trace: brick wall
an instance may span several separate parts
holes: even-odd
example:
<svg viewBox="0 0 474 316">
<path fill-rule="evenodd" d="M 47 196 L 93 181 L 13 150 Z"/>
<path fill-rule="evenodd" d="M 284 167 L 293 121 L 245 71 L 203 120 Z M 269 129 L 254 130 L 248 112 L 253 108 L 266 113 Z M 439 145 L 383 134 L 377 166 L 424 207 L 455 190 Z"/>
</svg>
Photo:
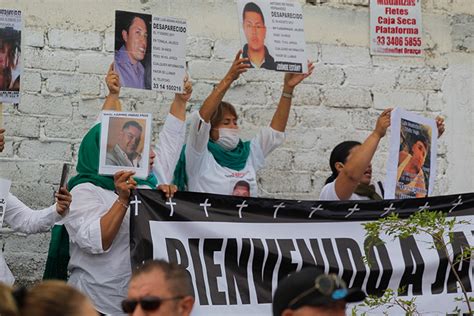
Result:
<svg viewBox="0 0 474 316">
<path fill-rule="evenodd" d="M 382 109 L 391 106 L 399 106 L 432 117 L 441 114 L 446 117 L 447 130 L 439 145 L 437 194 L 474 190 L 474 177 L 465 177 L 466 171 L 474 170 L 474 113 L 473 109 L 474 10 L 471 0 L 423 0 L 423 38 L 426 55 L 422 58 L 394 58 L 369 55 L 369 19 L 368 0 L 315 0 L 303 5 L 309 57 L 316 62 L 315 74 L 298 87 L 288 126 L 286 143 L 272 154 L 265 169 L 259 175 L 261 196 L 315 199 L 329 173 L 328 160 L 330 151 L 336 143 L 347 139 L 364 140 L 375 124 L 375 119 Z M 17 106 L 4 106 L 4 120 L 7 131 L 6 149 L 0 156 L 0 176 L 13 179 L 12 191 L 24 202 L 34 208 L 46 207 L 52 203 L 52 191 L 58 186 L 62 162 L 75 162 L 81 138 L 95 120 L 107 91 L 103 79 L 113 56 L 114 9 L 145 11 L 152 14 L 182 17 L 188 20 L 188 45 L 187 56 L 191 76 L 194 82 L 194 92 L 189 109 L 197 109 L 212 88 L 225 74 L 235 53 L 240 47 L 235 2 L 230 0 L 90 1 L 56 1 L 2 0 L 2 7 L 22 9 L 24 14 L 23 51 L 25 72 L 23 76 L 21 103 Z M 269 123 L 281 90 L 282 74 L 251 71 L 240 79 L 226 95 L 226 99 L 238 107 L 244 137 L 251 137 L 259 127 Z M 7 260 L 20 283 L 29 283 L 39 279 L 43 269 L 50 235 L 42 234 L 27 237 L 17 234 L 1 234 Z M 153 113 L 155 138 L 169 107 L 172 94 L 123 89 L 122 93 L 124 108 L 128 110 Z M 375 179 L 383 180 L 388 143 L 384 138 L 373 162 Z"/>
</svg>

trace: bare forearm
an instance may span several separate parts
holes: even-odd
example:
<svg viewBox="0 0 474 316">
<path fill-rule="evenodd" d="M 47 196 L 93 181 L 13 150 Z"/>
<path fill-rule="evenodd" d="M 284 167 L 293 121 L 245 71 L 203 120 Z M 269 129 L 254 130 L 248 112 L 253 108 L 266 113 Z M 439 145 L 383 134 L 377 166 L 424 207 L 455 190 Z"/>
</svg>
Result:
<svg viewBox="0 0 474 316">
<path fill-rule="evenodd" d="M 368 137 L 365 141 L 353 154 L 351 158 L 345 165 L 343 171 L 344 174 L 355 182 L 359 182 L 367 168 L 369 166 L 377 148 L 381 138 L 380 136 L 373 132 Z"/>
<path fill-rule="evenodd" d="M 106 98 L 102 108 L 102 110 L 117 111 L 122 111 L 122 108 L 121 103 L 118 96 L 109 94 Z"/>
<path fill-rule="evenodd" d="M 291 97 L 284 96 L 282 94 L 276 111 L 275 112 L 270 125 L 273 129 L 277 131 L 284 132 L 288 121 L 291 107 L 291 103 L 292 101 Z M 283 93 L 286 94 L 293 94 L 294 88 L 284 84 Z"/>
<path fill-rule="evenodd" d="M 203 105 L 199 111 L 201 117 L 205 122 L 209 122 L 213 114 L 222 100 L 230 86 L 233 81 L 226 78 L 224 78 L 213 90 L 211 93 L 206 99 L 203 104 Z"/>
<path fill-rule="evenodd" d="M 186 117 L 186 101 L 184 101 L 177 97 L 175 97 L 171 105 L 170 110 L 170 114 L 171 114 L 177 118 L 182 121 L 185 121 Z"/>
<path fill-rule="evenodd" d="M 116 201 L 105 215 L 101 217 L 100 222 L 102 242 L 102 246 L 103 250 L 109 249 L 119 230 L 127 210 L 124 205 Z"/>
</svg>

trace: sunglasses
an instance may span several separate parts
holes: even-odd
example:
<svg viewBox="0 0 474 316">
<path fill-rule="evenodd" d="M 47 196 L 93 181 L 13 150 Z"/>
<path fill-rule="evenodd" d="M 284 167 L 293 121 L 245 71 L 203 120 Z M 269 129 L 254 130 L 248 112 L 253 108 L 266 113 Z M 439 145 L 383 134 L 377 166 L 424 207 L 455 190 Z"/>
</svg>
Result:
<svg viewBox="0 0 474 316">
<path fill-rule="evenodd" d="M 348 293 L 347 287 L 345 282 L 335 274 L 331 274 L 327 275 L 323 274 L 317 277 L 314 282 L 314 286 L 295 297 L 289 304 L 290 308 L 294 306 L 298 303 L 304 298 L 310 294 L 316 291 L 328 298 L 334 300 L 338 300 L 342 299 L 346 297 Z"/>
<path fill-rule="evenodd" d="M 138 300 L 136 299 L 126 299 L 121 302 L 121 306 L 124 313 L 128 313 L 129 314 L 133 313 L 138 304 L 145 311 L 153 311 L 158 309 L 164 301 L 177 300 L 184 298 L 184 296 L 179 296 L 168 298 L 162 298 L 154 296 L 145 296 Z"/>
</svg>

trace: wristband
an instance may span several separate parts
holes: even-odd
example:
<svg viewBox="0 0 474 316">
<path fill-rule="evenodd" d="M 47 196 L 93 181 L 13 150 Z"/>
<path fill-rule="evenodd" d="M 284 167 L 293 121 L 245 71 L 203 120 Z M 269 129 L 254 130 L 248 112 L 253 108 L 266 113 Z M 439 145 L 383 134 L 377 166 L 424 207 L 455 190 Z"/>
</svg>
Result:
<svg viewBox="0 0 474 316">
<path fill-rule="evenodd" d="M 291 99 L 293 98 L 293 94 L 292 93 L 282 92 L 282 97 L 288 98 Z"/>
<path fill-rule="evenodd" d="M 123 202 L 122 202 L 119 198 L 115 201 L 127 209 L 129 206 L 130 205 L 128 205 Z"/>
</svg>

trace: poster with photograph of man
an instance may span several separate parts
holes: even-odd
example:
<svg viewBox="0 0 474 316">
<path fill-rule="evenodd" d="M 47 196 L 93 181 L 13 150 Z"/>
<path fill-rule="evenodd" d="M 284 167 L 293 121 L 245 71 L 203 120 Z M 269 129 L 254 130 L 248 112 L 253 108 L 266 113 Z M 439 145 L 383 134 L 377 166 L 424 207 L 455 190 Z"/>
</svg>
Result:
<svg viewBox="0 0 474 316">
<path fill-rule="evenodd" d="M 258 68 L 285 72 L 304 73 L 308 72 L 307 63 L 306 44 L 304 34 L 304 25 L 302 9 L 299 1 L 287 0 L 274 1 L 254 0 L 238 0 L 237 5 L 238 9 L 239 25 L 243 55 L 242 57 L 250 59 L 249 63 L 254 68 Z"/>
<path fill-rule="evenodd" d="M 412 198 L 422 198 L 431 195 L 436 175 L 437 135 L 437 129 L 435 120 L 426 118 L 398 108 L 392 111 L 391 118 L 391 128 L 389 158 L 387 166 L 387 177 L 385 183 L 385 198 L 395 198 L 399 199 Z"/>
<path fill-rule="evenodd" d="M 22 14 L 20 10 L 10 9 L 0 9 L 0 102 L 9 103 L 19 103 L 20 91 L 20 82 L 22 71 L 21 46 Z"/>
<path fill-rule="evenodd" d="M 115 11 L 115 50 L 114 63 L 115 71 L 119 74 L 122 87 L 142 89 L 151 89 L 151 24 L 152 16 L 148 14 L 120 11 Z"/>
<path fill-rule="evenodd" d="M 136 171 L 135 177 L 146 179 L 148 177 L 149 171 L 149 159 L 151 135 L 151 114 L 145 113 L 114 112 L 105 110 L 102 114 L 102 119 L 99 173 L 105 175 L 112 175 L 121 170 Z"/>
<path fill-rule="evenodd" d="M 122 87 L 162 91 L 183 92 L 183 81 L 186 70 L 186 36 L 187 28 L 185 20 L 175 18 L 154 16 L 147 14 L 122 11 L 116 11 L 115 38 L 115 71 L 119 74 Z"/>
</svg>

